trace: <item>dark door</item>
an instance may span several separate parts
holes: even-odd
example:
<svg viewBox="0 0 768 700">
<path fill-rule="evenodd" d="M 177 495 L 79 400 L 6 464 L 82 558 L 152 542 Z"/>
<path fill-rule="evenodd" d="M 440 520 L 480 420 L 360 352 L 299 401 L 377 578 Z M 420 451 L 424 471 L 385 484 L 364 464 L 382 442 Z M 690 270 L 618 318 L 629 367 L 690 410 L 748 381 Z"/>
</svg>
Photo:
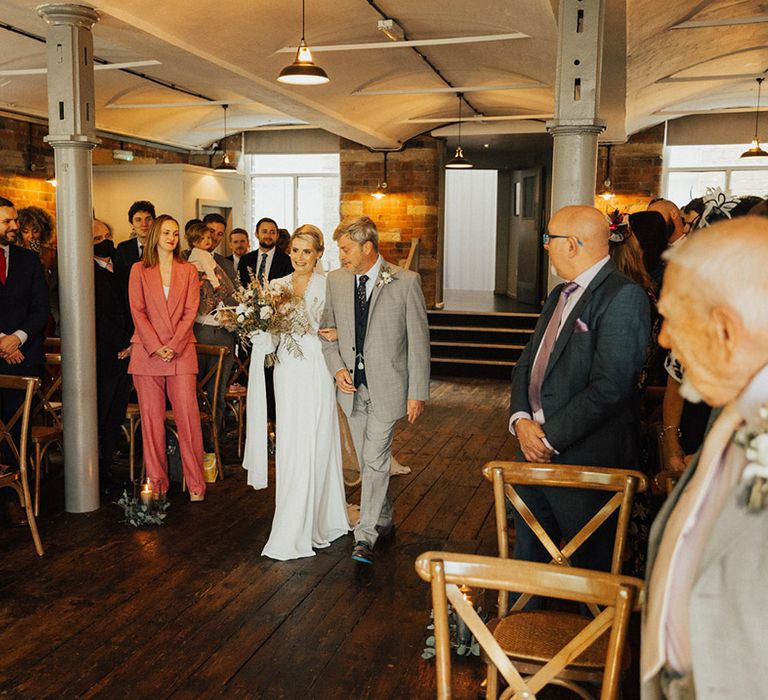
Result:
<svg viewBox="0 0 768 700">
<path fill-rule="evenodd" d="M 517 269 L 515 296 L 520 303 L 538 304 L 540 300 L 542 250 L 541 237 L 543 184 L 542 167 L 529 169 L 512 171 L 512 203 L 510 215 L 510 269 Z"/>
</svg>

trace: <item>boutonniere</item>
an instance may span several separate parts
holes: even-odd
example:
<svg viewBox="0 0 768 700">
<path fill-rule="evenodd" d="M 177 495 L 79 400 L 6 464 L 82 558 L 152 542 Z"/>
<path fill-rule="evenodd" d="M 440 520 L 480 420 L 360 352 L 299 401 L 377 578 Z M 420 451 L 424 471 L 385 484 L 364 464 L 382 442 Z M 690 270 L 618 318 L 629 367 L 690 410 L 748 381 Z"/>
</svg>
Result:
<svg viewBox="0 0 768 700">
<path fill-rule="evenodd" d="M 395 277 L 391 270 L 387 267 L 382 267 L 380 274 L 380 278 L 376 286 L 379 287 L 389 284 L 395 280 Z"/>
<path fill-rule="evenodd" d="M 760 421 L 758 425 L 748 425 L 736 432 L 734 438 L 734 443 L 745 449 L 748 462 L 742 474 L 740 482 L 742 489 L 739 501 L 741 506 L 746 508 L 749 513 L 758 513 L 765 508 L 768 495 L 768 404 L 760 406 L 759 413 Z"/>
</svg>

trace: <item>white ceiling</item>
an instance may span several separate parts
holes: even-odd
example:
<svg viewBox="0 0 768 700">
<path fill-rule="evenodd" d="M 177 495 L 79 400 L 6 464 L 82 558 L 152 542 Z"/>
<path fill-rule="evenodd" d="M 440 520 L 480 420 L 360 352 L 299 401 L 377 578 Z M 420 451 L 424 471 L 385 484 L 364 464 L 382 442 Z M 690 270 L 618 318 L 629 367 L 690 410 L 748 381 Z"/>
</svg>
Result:
<svg viewBox="0 0 768 700">
<path fill-rule="evenodd" d="M 162 64 L 134 69 L 187 92 L 180 92 L 119 70 L 99 71 L 96 75 L 97 127 L 102 131 L 189 148 L 204 148 L 223 134 L 223 109 L 218 105 L 153 108 L 149 105 L 198 103 L 206 99 L 229 102 L 228 132 L 292 124 L 311 124 L 375 148 L 395 148 L 414 135 L 455 122 L 458 101 L 452 93 L 357 95 L 358 91 L 435 89 L 451 86 L 524 86 L 519 89 L 467 91 L 463 112 L 493 117 L 534 114 L 535 120 L 492 120 L 466 126 L 481 133 L 539 133 L 553 107 L 558 0 L 307 0 L 306 35 L 310 47 L 387 41 L 377 28 L 380 11 L 398 21 L 412 40 L 522 33 L 530 37 L 503 41 L 426 46 L 419 48 L 443 79 L 411 47 L 314 53 L 315 61 L 326 69 L 332 82 L 320 87 L 294 87 L 278 84 L 274 78 L 293 56 L 279 50 L 296 44 L 300 34 L 299 0 L 129 0 L 106 0 L 96 4 L 102 18 L 94 28 L 95 56 L 110 62 L 157 60 Z M 673 0 L 607 0 L 601 115 L 609 122 L 604 140 L 622 141 L 628 133 L 689 111 L 749 107 L 754 104 L 754 74 L 768 69 L 768 24 L 754 18 L 767 15 L 764 3 L 753 0 Z M 0 110 L 46 117 L 47 108 L 45 75 L 0 77 Z M 0 28 L 0 70 L 44 67 L 44 43 Z M 34 11 L 40 0 L 0 0 L 0 22 L 42 37 L 47 27 Z M 730 22 L 737 18 L 747 23 L 702 28 L 674 29 L 681 21 Z M 741 78 L 717 79 L 717 75 L 749 74 Z M 121 104 L 146 107 L 118 109 Z"/>
</svg>

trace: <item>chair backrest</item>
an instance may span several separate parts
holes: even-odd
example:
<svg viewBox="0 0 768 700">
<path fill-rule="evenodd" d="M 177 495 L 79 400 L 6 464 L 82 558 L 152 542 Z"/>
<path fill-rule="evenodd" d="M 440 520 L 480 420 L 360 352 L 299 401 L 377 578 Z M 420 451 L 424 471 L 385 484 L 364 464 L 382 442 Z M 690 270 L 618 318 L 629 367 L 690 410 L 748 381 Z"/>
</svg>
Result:
<svg viewBox="0 0 768 700">
<path fill-rule="evenodd" d="M 2 446 L 6 445 L 17 461 L 19 470 L 26 474 L 29 428 L 33 399 L 40 380 L 34 377 L 0 375 L 0 389 L 24 391 L 24 400 L 11 418 L 6 422 L 0 421 L 0 459 L 3 454 Z M 19 440 L 18 444 L 12 435 L 18 430 Z M 12 467 L 15 465 L 1 465 L 5 467 Z"/>
<path fill-rule="evenodd" d="M 648 478 L 640 472 L 631 470 L 573 465 L 560 465 L 504 461 L 491 461 L 484 466 L 483 474 L 493 485 L 499 556 L 505 559 L 509 557 L 509 546 L 506 504 L 507 500 L 517 511 L 552 557 L 551 563 L 562 566 L 570 566 L 570 558 L 587 539 L 618 510 L 618 519 L 612 556 L 611 573 L 618 574 L 621 570 L 634 497 L 637 492 L 644 492 L 648 487 Z M 613 496 L 601 507 L 572 539 L 561 547 L 552 540 L 515 489 L 515 485 L 586 489 L 613 492 Z M 499 616 L 506 614 L 506 595 L 499 595 Z M 529 601 L 529 596 L 520 596 L 513 609 L 518 611 Z"/>
<path fill-rule="evenodd" d="M 247 385 L 249 376 L 249 369 L 247 364 L 250 358 L 247 356 L 242 360 L 236 353 L 235 355 L 231 373 L 227 383 L 228 386 L 235 383 L 241 383 L 241 379 L 243 380 L 242 384 Z"/>
<path fill-rule="evenodd" d="M 201 375 L 198 375 L 197 384 L 197 392 L 199 400 L 214 422 L 217 420 L 217 409 L 219 389 L 219 384 L 225 355 L 230 352 L 228 348 L 221 346 L 201 344 L 197 343 L 196 348 L 199 359 L 201 356 L 208 357 L 213 357 L 217 358 L 216 362 L 211 364 L 207 371 Z M 207 385 L 213 376 L 215 379 L 213 386 L 213 396 L 208 396 L 206 392 Z"/>
<path fill-rule="evenodd" d="M 45 352 L 44 378 L 38 386 L 35 393 L 36 402 L 33 408 L 31 417 L 33 421 L 39 416 L 43 417 L 45 421 L 49 421 L 54 426 L 60 429 L 63 427 L 62 422 L 60 395 L 62 383 L 61 364 L 62 360 L 60 353 Z"/>
<path fill-rule="evenodd" d="M 640 610 L 643 582 L 637 578 L 583 569 L 556 567 L 546 564 L 444 552 L 426 552 L 418 557 L 415 566 L 418 575 L 431 585 L 434 613 L 437 689 L 437 698 L 450 698 L 450 633 L 448 619 L 448 601 L 467 625 L 486 654 L 509 684 L 509 689 L 502 697 L 532 697 L 610 629 L 600 699 L 610 700 L 618 696 L 621 663 L 631 612 Z M 504 591 L 513 591 L 572 601 L 604 609 L 534 674 L 525 678 L 519 673 L 472 606 L 467 603 L 459 589 L 460 585 Z"/>
</svg>

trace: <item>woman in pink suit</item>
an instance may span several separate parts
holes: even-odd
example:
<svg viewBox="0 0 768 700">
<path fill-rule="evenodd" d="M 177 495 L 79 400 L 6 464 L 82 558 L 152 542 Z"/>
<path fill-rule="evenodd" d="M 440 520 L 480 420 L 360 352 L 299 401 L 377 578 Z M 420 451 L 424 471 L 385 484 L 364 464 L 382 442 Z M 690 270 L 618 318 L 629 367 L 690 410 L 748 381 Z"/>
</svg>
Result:
<svg viewBox="0 0 768 700">
<path fill-rule="evenodd" d="M 130 307 L 135 326 L 129 368 L 138 395 L 144 451 L 147 473 L 154 493 L 164 496 L 168 488 L 165 424 L 166 394 L 170 400 L 178 432 L 183 470 L 191 501 L 203 501 L 206 488 L 203 475 L 203 446 L 201 426 L 196 394 L 196 380 L 198 368 L 193 327 L 200 299 L 197 268 L 181 259 L 178 222 L 166 214 L 156 218 L 145 242 L 143 260 L 133 265 L 130 273 L 129 290 Z"/>
</svg>

